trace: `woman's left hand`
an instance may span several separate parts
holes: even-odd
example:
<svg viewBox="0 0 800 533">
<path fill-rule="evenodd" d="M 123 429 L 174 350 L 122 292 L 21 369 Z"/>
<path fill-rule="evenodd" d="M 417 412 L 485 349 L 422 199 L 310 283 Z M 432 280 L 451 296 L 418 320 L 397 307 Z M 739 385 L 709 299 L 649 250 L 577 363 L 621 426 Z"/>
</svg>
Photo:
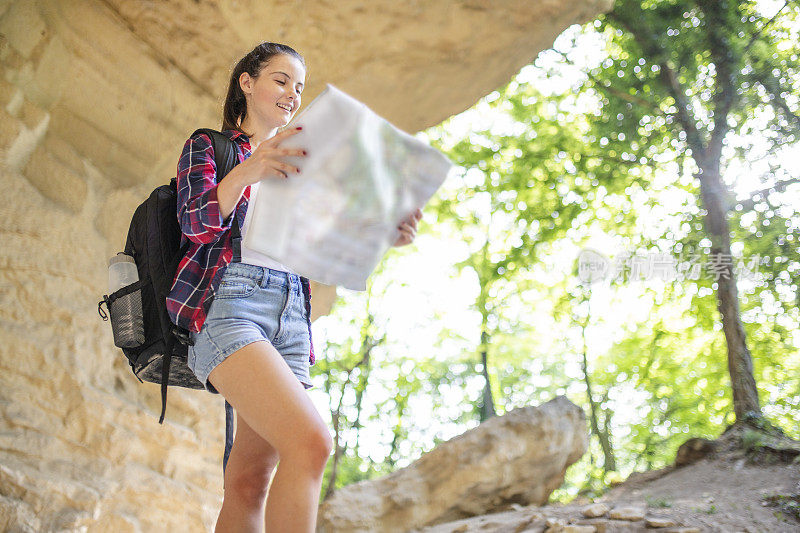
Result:
<svg viewBox="0 0 800 533">
<path fill-rule="evenodd" d="M 401 231 L 400 235 L 392 246 L 397 247 L 407 245 L 413 242 L 416 235 L 417 225 L 422 216 L 422 211 L 418 208 L 410 215 L 402 220 L 397 229 Z"/>
</svg>

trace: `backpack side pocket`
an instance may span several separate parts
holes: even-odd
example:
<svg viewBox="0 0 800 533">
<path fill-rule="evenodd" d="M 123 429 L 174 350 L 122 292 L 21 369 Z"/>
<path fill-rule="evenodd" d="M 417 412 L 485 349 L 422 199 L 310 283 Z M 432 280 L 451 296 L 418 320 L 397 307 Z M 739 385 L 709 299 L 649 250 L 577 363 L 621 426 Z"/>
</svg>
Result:
<svg viewBox="0 0 800 533">
<path fill-rule="evenodd" d="M 145 342 L 144 321 L 142 303 L 142 287 L 145 283 L 141 280 L 123 287 L 105 298 L 105 302 L 110 314 L 114 343 L 119 348 L 126 348 L 130 349 L 141 347 Z"/>
</svg>

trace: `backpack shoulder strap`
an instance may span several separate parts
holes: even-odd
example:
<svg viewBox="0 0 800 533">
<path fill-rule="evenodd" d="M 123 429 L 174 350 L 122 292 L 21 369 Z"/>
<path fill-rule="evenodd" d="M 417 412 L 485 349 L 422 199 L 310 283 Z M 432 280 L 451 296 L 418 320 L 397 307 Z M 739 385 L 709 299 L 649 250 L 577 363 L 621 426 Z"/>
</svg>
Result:
<svg viewBox="0 0 800 533">
<path fill-rule="evenodd" d="M 211 137 L 217 171 L 217 183 L 222 180 L 238 162 L 234 142 L 224 134 L 216 130 L 209 128 L 200 128 L 193 133 L 192 137 L 199 133 L 205 133 Z"/>
<path fill-rule="evenodd" d="M 217 184 L 221 181 L 232 169 L 238 162 L 234 142 L 221 132 L 206 127 L 195 131 L 192 136 L 198 133 L 205 133 L 211 137 L 217 173 Z M 234 439 L 234 415 L 232 406 L 225 400 L 226 425 L 225 430 L 225 447 L 223 455 L 223 477 L 225 472 Z M 241 261 L 241 236 L 239 224 L 235 222 L 232 226 L 233 261 Z"/>
<path fill-rule="evenodd" d="M 217 184 L 238 164 L 236 148 L 233 141 L 224 134 L 219 131 L 209 128 L 200 128 L 193 133 L 192 137 L 199 133 L 205 133 L 211 138 L 217 172 Z M 233 261 L 238 262 L 241 260 L 241 232 L 238 222 L 232 225 Z"/>
</svg>

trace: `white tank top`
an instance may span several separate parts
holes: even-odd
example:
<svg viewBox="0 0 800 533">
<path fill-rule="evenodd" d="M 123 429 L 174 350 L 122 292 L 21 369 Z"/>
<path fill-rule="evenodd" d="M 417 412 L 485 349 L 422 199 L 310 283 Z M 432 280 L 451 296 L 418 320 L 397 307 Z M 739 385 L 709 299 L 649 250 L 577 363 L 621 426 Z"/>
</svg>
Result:
<svg viewBox="0 0 800 533">
<path fill-rule="evenodd" d="M 241 262 L 296 274 L 295 272 L 270 257 L 245 246 L 242 240 L 241 249 Z M 260 183 L 258 182 L 250 186 L 250 193 L 247 213 L 246 214 L 244 225 L 241 229 L 242 238 L 246 235 L 250 225 L 252 217 L 252 210 L 250 208 L 254 203 L 257 196 Z"/>
</svg>

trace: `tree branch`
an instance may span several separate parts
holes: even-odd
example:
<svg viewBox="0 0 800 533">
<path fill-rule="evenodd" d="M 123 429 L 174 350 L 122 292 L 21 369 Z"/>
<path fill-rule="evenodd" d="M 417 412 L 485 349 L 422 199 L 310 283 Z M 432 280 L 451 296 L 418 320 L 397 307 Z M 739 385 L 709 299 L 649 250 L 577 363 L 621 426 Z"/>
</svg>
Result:
<svg viewBox="0 0 800 533">
<path fill-rule="evenodd" d="M 776 20 L 778 16 L 789 3 L 789 0 L 785 0 L 784 4 L 781 7 L 770 20 L 765 23 L 756 33 L 754 33 L 751 39 L 743 50 L 742 55 L 745 55 L 756 41 L 760 34 Z"/>
<path fill-rule="evenodd" d="M 648 108 L 656 114 L 663 116 L 669 116 L 656 103 L 627 93 L 610 86 L 606 86 L 588 70 L 583 70 L 593 83 L 603 91 L 606 91 L 612 95 L 622 99 L 630 103 L 640 105 Z M 552 49 L 562 56 L 566 63 L 577 68 L 579 68 L 564 52 Z"/>
<path fill-rule="evenodd" d="M 735 205 L 742 206 L 742 211 L 748 211 L 752 210 L 756 203 L 755 196 L 761 196 L 766 197 L 767 194 L 771 193 L 784 191 L 788 186 L 796 183 L 800 183 L 800 178 L 791 178 L 774 184 L 769 187 L 751 193 L 749 198 L 736 203 Z"/>
<path fill-rule="evenodd" d="M 715 82 L 715 93 L 713 97 L 714 113 L 714 127 L 711 133 L 707 149 L 707 162 L 718 168 L 724 139 L 730 129 L 728 122 L 728 116 L 736 99 L 737 65 L 741 57 L 734 57 L 734 49 L 725 34 L 724 21 L 726 17 L 719 0 L 701 0 L 697 3 L 705 13 L 705 17 L 711 55 L 716 71 Z"/>
<path fill-rule="evenodd" d="M 760 75 L 754 68 L 754 77 L 759 84 L 771 95 L 773 100 L 771 103 L 785 114 L 788 120 L 800 128 L 800 117 L 790 109 L 786 101 L 780 95 L 780 83 L 768 70 L 764 71 Z M 789 4 L 789 0 L 785 0 L 784 4 L 781 7 L 770 20 L 765 23 L 752 37 L 745 48 L 743 54 L 747 54 L 750 49 L 757 39 L 777 18 L 780 14 Z"/>
<path fill-rule="evenodd" d="M 638 162 L 638 158 L 633 161 L 626 160 L 621 158 L 613 157 L 600 153 L 593 154 L 591 153 L 581 153 L 581 157 L 592 159 L 598 159 L 604 162 L 609 162 L 614 164 L 632 166 L 641 166 Z"/>
<path fill-rule="evenodd" d="M 773 105 L 782 111 L 790 122 L 794 123 L 796 127 L 800 128 L 800 116 L 791 110 L 787 102 L 780 94 L 780 83 L 771 73 L 767 72 L 762 75 L 754 74 L 755 78 L 758 82 L 767 92 L 773 98 L 769 103 Z"/>
<path fill-rule="evenodd" d="M 697 158 L 705 158 L 705 144 L 692 117 L 691 107 L 681 86 L 674 69 L 670 66 L 667 53 L 658 43 L 645 35 L 646 31 L 644 17 L 640 16 L 636 27 L 620 17 L 615 10 L 605 16 L 615 22 L 632 36 L 642 49 L 643 53 L 649 55 L 652 61 L 658 64 L 660 77 L 675 101 L 678 110 L 677 117 L 687 136 L 687 142 Z M 641 7 L 638 12 L 641 16 Z"/>
<path fill-rule="evenodd" d="M 667 84 L 671 94 L 675 100 L 678 110 L 678 118 L 681 125 L 686 133 L 688 143 L 690 147 L 696 155 L 695 157 L 705 159 L 706 149 L 704 141 L 694 122 L 692 110 L 684 91 L 679 82 L 676 73 L 665 61 L 660 64 L 661 69 L 660 73 L 663 81 Z"/>
</svg>

